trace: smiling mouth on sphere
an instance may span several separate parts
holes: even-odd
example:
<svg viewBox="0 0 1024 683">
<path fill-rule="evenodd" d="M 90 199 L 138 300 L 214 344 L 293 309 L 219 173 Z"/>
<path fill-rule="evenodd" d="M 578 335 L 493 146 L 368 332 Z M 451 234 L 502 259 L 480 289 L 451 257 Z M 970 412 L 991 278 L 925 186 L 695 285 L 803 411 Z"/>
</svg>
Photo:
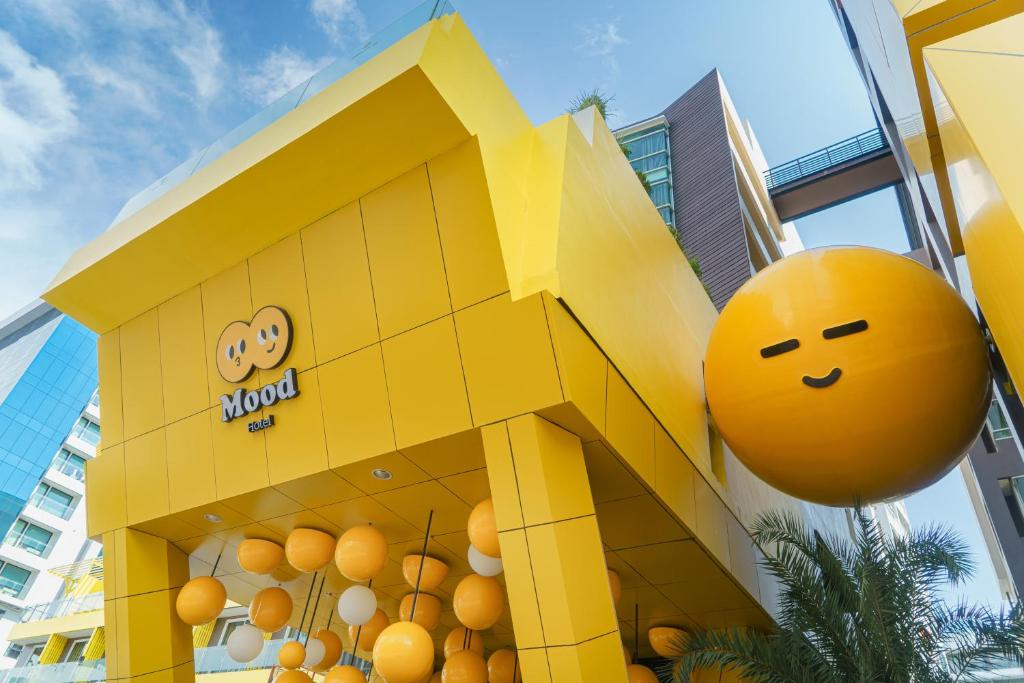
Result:
<svg viewBox="0 0 1024 683">
<path fill-rule="evenodd" d="M 841 370 L 838 368 L 833 368 L 828 374 L 822 377 L 813 377 L 806 374 L 802 379 L 803 383 L 808 386 L 814 388 L 825 388 L 835 383 L 839 378 L 841 374 Z"/>
<path fill-rule="evenodd" d="M 270 353 L 273 352 L 276 347 L 276 341 L 275 343 L 271 345 L 271 347 L 267 349 L 266 353 Z"/>
</svg>

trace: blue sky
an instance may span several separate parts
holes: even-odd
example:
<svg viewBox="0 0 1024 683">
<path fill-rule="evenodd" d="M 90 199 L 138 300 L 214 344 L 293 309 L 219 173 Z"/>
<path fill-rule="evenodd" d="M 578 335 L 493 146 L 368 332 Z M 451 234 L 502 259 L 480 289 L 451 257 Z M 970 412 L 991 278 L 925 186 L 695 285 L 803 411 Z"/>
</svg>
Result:
<svg viewBox="0 0 1024 683">
<path fill-rule="evenodd" d="M 22 0 L 0 4 L 0 260 L 0 318 L 37 296 L 70 253 L 106 228 L 126 199 L 259 110 L 264 105 L 418 3 L 414 0 L 307 0 L 187 2 L 176 0 Z M 577 91 L 597 87 L 614 96 L 610 125 L 619 126 L 658 112 L 712 68 L 719 67 L 739 113 L 751 122 L 770 165 L 781 163 L 875 126 L 860 80 L 825 0 L 666 0 L 589 2 L 561 0 L 453 0 L 533 121 L 541 122 L 560 114 Z M 862 243 L 903 251 L 907 246 L 891 189 L 797 222 L 805 245 Z M 953 524 L 981 551 L 980 535 L 967 505 L 962 479 L 956 474 L 908 503 L 914 524 L 937 518 Z M 968 592 L 986 601 L 998 598 L 992 576 L 980 554 L 981 575 Z"/>
</svg>

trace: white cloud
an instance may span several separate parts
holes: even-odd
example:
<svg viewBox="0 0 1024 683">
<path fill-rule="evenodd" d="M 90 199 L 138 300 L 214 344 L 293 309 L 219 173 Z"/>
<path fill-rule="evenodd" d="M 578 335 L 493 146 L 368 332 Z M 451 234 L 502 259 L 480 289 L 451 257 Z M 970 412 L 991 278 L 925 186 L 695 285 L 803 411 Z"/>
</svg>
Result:
<svg viewBox="0 0 1024 683">
<path fill-rule="evenodd" d="M 127 75 L 120 64 L 117 69 L 99 63 L 90 57 L 84 56 L 81 63 L 76 66 L 76 73 L 85 77 L 91 84 L 108 94 L 117 95 L 118 106 L 129 105 L 150 113 L 156 112 L 156 108 L 151 93 L 139 80 L 134 79 Z"/>
<path fill-rule="evenodd" d="M 334 43 L 340 46 L 346 45 L 353 37 L 360 41 L 365 41 L 368 37 L 365 20 L 356 0 L 311 0 L 310 8 L 319 26 Z"/>
<path fill-rule="evenodd" d="M 617 73 L 620 69 L 615 53 L 617 47 L 629 43 L 620 33 L 618 19 L 607 22 L 594 22 L 579 27 L 584 39 L 576 46 L 578 50 L 589 56 L 601 57 L 605 65 L 612 71 Z"/>
<path fill-rule="evenodd" d="M 221 52 L 222 44 L 219 32 L 197 14 L 189 12 L 180 1 L 175 4 L 175 12 L 178 16 L 185 39 L 172 43 L 171 51 L 189 71 L 197 94 L 202 102 L 210 102 L 220 91 L 224 66 Z"/>
<path fill-rule="evenodd" d="M 0 30 L 0 189 L 12 190 L 24 187 L 36 187 L 41 183 L 40 165 L 52 146 L 72 133 L 76 129 L 75 101 L 62 80 L 55 71 L 38 63 L 10 34 Z"/>
<path fill-rule="evenodd" d="M 332 61 L 326 57 L 315 61 L 307 59 L 287 46 L 284 46 L 273 51 L 249 73 L 243 75 L 240 82 L 244 93 L 251 99 L 261 104 L 268 104 L 311 76 Z"/>
</svg>

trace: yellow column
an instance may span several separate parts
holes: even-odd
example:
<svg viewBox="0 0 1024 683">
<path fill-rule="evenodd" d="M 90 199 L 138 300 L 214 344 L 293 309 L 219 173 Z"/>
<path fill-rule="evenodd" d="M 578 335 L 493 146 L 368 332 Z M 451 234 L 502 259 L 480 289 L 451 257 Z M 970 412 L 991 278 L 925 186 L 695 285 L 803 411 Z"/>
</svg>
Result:
<svg viewBox="0 0 1024 683">
<path fill-rule="evenodd" d="M 66 644 L 68 639 L 61 634 L 53 633 L 49 637 L 39 659 L 39 664 L 43 665 L 54 664 L 58 662 Z"/>
<path fill-rule="evenodd" d="M 490 488 L 494 502 L 509 602 L 524 679 L 534 683 L 581 683 L 626 681 L 626 674 L 618 625 L 607 577 L 607 571 L 580 440 L 576 436 L 532 414 L 482 428 Z"/>
<path fill-rule="evenodd" d="M 179 589 L 189 578 L 187 555 L 163 539 L 131 529 L 120 529 L 103 534 L 104 560 L 106 652 L 107 681 L 150 681 L 159 677 L 145 677 L 149 674 L 160 673 L 159 679 L 175 683 L 194 680 L 192 636 L 191 627 L 180 620 L 175 613 L 175 602 Z"/>
<path fill-rule="evenodd" d="M 86 646 L 83 652 L 83 660 L 97 660 L 104 657 L 105 651 L 105 628 L 101 626 L 94 629 Z"/>
</svg>

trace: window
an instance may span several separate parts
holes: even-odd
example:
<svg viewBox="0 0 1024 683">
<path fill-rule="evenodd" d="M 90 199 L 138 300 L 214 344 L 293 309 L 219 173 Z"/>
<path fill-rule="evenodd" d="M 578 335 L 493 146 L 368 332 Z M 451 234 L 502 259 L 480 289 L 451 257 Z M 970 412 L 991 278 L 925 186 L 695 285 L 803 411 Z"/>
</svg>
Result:
<svg viewBox="0 0 1024 683">
<path fill-rule="evenodd" d="M 218 644 L 221 645 L 226 645 L 229 637 L 237 628 L 246 623 L 246 618 L 239 618 L 225 623 Z"/>
<path fill-rule="evenodd" d="M 93 446 L 98 444 L 100 436 L 100 426 L 81 416 L 71 431 L 71 435 L 79 438 Z"/>
<path fill-rule="evenodd" d="M 63 519 L 68 519 L 73 511 L 75 498 L 71 495 L 44 482 L 40 482 L 32 494 L 29 502 L 40 509 Z"/>
<path fill-rule="evenodd" d="M 17 659 L 21 654 L 23 650 L 24 645 L 15 644 L 11 643 L 7 649 L 4 654 L 4 657 L 13 659 Z"/>
<path fill-rule="evenodd" d="M 89 406 L 99 407 L 99 400 L 98 389 L 93 392 L 88 403 Z"/>
<path fill-rule="evenodd" d="M 998 401 L 993 399 L 988 412 L 988 422 L 994 438 L 997 440 L 1012 438 L 1012 432 L 1005 415 Z"/>
<path fill-rule="evenodd" d="M 66 645 L 63 656 L 61 658 L 61 662 L 79 662 L 83 660 L 84 651 L 88 642 L 88 638 L 84 638 L 72 641 Z"/>
<path fill-rule="evenodd" d="M 9 545 L 23 549 L 32 554 L 42 556 L 45 552 L 53 536 L 52 532 L 30 523 L 23 519 L 17 519 L 7 535 L 4 542 Z"/>
<path fill-rule="evenodd" d="M 1015 477 L 1011 478 L 1002 478 L 997 480 L 1007 505 L 1012 520 L 1019 536 L 1024 537 L 1024 506 L 1022 506 L 1022 494 L 1024 494 L 1024 477 Z"/>
<path fill-rule="evenodd" d="M 85 459 L 80 456 L 69 451 L 63 447 L 55 457 L 51 465 L 52 468 L 78 481 L 84 481 Z"/>
<path fill-rule="evenodd" d="M 0 566 L 0 593 L 15 597 L 19 597 L 31 575 L 30 571 L 19 566 L 4 562 Z"/>
<path fill-rule="evenodd" d="M 44 644 L 34 646 L 25 664 L 27 666 L 34 666 L 38 664 L 45 647 L 45 644 Z"/>
</svg>

